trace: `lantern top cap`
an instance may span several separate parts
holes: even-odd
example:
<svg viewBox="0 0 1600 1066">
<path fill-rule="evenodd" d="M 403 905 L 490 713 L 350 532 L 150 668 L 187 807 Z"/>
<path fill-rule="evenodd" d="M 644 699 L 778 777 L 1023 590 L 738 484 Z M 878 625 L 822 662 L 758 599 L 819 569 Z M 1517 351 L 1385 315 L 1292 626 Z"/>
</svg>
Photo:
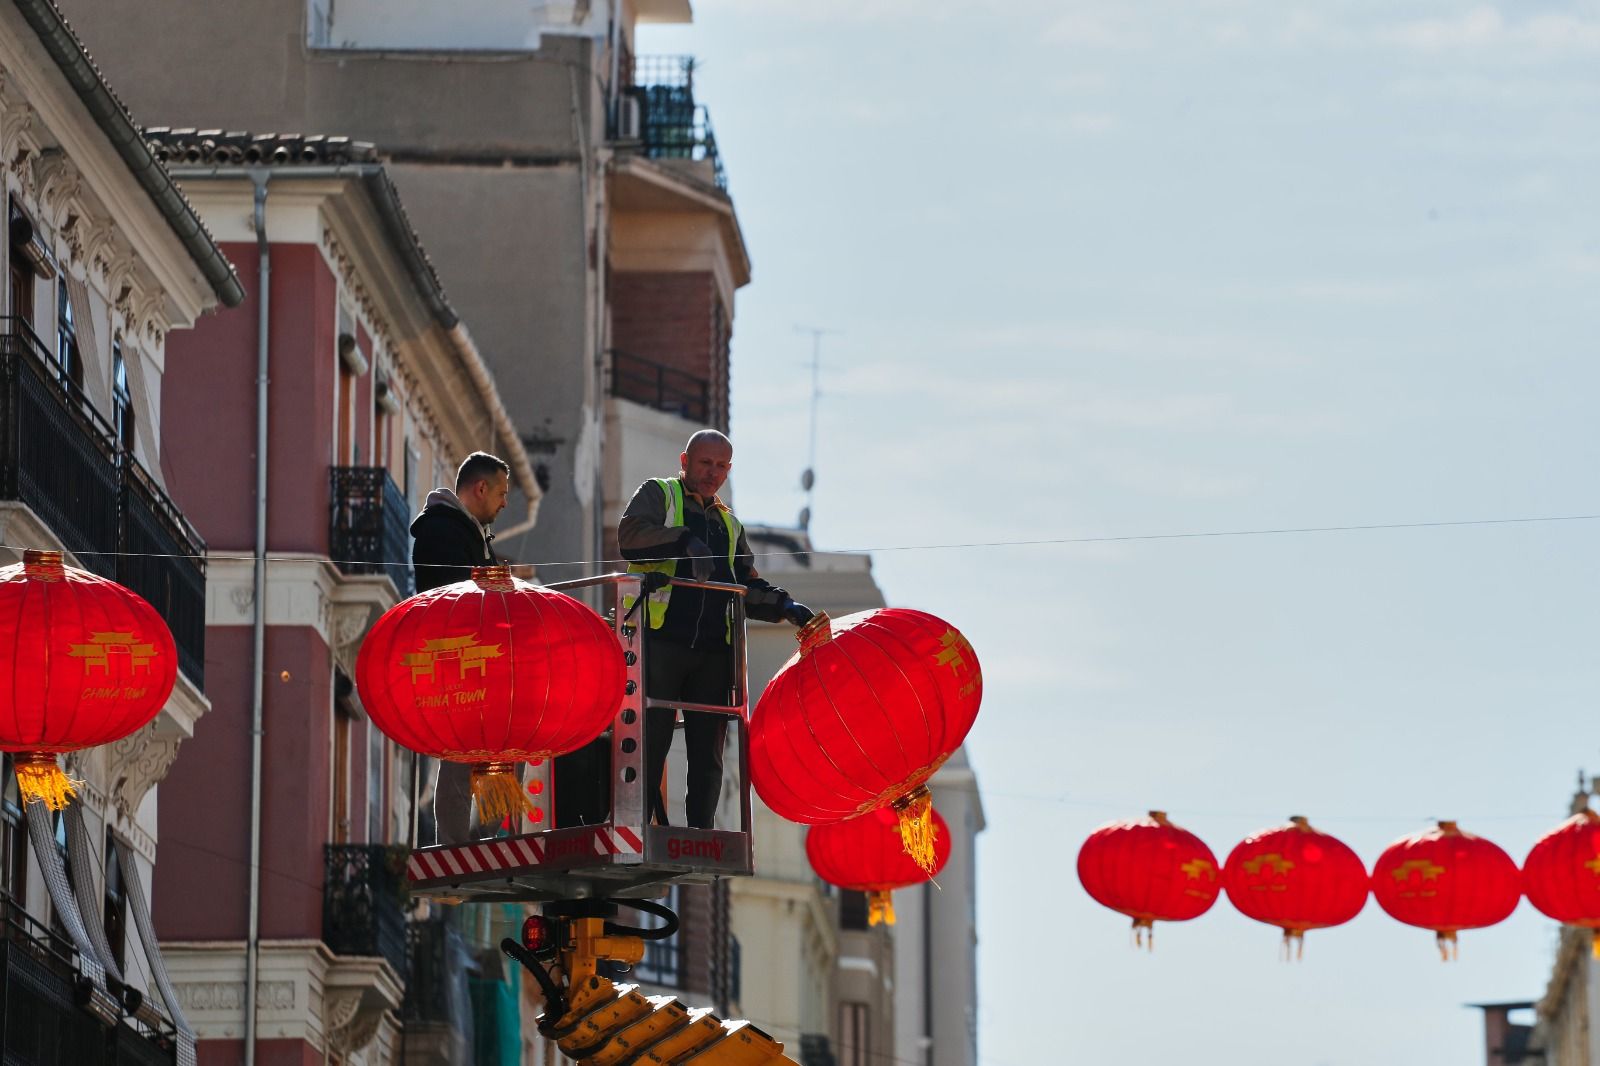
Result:
<svg viewBox="0 0 1600 1066">
<path fill-rule="evenodd" d="M 39 580 L 54 581 L 63 579 L 65 575 L 62 551 L 26 549 L 23 558 L 25 576 Z"/>
<path fill-rule="evenodd" d="M 1307 817 L 1300 815 L 1291 815 L 1289 821 L 1292 825 L 1302 831 L 1308 832 L 1313 831 L 1313 827 L 1311 826 Z"/>
<path fill-rule="evenodd" d="M 1439 820 L 1437 824 L 1440 831 L 1446 836 L 1461 835 L 1461 831 L 1456 821 L 1452 820 Z"/>
<path fill-rule="evenodd" d="M 831 641 L 831 621 L 825 611 L 819 611 L 796 632 L 796 639 L 799 645 L 799 654 L 803 657 L 819 646 Z"/>
<path fill-rule="evenodd" d="M 470 579 L 483 591 L 512 591 L 516 587 L 508 565 L 489 566 L 472 568 Z"/>
<path fill-rule="evenodd" d="M 1165 811 L 1157 810 L 1150 810 L 1147 815 L 1159 825 L 1165 827 L 1171 827 L 1171 823 Z"/>
</svg>

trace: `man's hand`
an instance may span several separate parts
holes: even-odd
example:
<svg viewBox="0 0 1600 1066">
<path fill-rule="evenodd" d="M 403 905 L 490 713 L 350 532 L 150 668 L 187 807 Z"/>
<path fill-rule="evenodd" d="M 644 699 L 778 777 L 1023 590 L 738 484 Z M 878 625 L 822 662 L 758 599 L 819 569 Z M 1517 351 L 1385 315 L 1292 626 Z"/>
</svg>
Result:
<svg viewBox="0 0 1600 1066">
<path fill-rule="evenodd" d="M 714 572 L 711 551 L 702 541 L 694 537 L 690 537 L 685 546 L 685 554 L 690 558 L 693 576 L 696 581 L 706 582 L 711 580 Z"/>
<path fill-rule="evenodd" d="M 660 589 L 669 584 L 672 578 L 670 574 L 658 571 L 650 571 L 642 574 L 642 591 L 647 595 Z"/>
<path fill-rule="evenodd" d="M 813 618 L 814 612 L 806 606 L 791 599 L 786 604 L 782 611 L 784 619 L 797 627 L 803 626 Z"/>
</svg>

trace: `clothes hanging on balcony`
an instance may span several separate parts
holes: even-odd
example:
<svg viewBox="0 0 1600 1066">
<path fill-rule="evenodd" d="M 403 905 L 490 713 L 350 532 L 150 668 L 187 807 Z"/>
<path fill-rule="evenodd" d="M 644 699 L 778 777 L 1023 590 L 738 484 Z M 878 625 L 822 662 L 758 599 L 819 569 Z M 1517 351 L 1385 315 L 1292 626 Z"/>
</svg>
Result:
<svg viewBox="0 0 1600 1066">
<path fill-rule="evenodd" d="M 167 972 L 150 916 L 145 887 L 137 868 L 132 847 L 119 840 L 116 850 L 127 898 L 149 967 L 151 979 L 164 1003 L 168 1016 L 178 1033 L 176 1066 L 196 1066 L 195 1033 L 187 1020 Z"/>
<path fill-rule="evenodd" d="M 87 918 L 99 912 L 92 894 L 96 881 L 90 858 L 95 854 L 83 817 L 81 803 L 71 803 L 61 812 L 67 829 L 67 850 L 68 866 L 71 872 L 70 882 L 79 914 Z M 97 959 L 106 972 L 117 982 L 127 983 L 116 962 L 114 953 L 107 939 L 103 923 L 85 919 L 84 925 Z"/>
<path fill-rule="evenodd" d="M 105 969 L 98 959 L 98 953 L 89 936 L 66 874 L 64 863 L 55 843 L 51 814 L 44 803 L 29 803 L 24 806 L 30 840 L 44 878 L 53 909 L 78 953 L 80 969 L 91 979 L 97 989 L 109 995 Z"/>
</svg>

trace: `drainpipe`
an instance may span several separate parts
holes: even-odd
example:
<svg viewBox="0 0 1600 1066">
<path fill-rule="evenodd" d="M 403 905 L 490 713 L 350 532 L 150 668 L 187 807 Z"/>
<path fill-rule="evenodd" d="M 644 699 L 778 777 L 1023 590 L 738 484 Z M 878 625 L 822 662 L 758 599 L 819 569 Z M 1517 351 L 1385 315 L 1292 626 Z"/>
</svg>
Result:
<svg viewBox="0 0 1600 1066">
<path fill-rule="evenodd" d="M 261 866 L 262 763 L 264 724 L 265 612 L 267 535 L 268 383 L 270 325 L 270 252 L 266 229 L 266 202 L 270 172 L 262 167 L 248 172 L 254 186 L 254 221 L 259 261 L 258 274 L 256 486 L 256 519 L 253 582 L 252 722 L 251 727 L 249 900 L 245 991 L 244 1066 L 255 1066 L 257 1020 L 256 999 L 259 965 Z"/>
</svg>

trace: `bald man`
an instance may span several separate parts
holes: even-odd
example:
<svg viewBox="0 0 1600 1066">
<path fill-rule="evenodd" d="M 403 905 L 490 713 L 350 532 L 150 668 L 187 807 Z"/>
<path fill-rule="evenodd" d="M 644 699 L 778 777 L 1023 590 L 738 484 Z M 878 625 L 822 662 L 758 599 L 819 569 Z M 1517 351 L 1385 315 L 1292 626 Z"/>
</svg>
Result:
<svg viewBox="0 0 1600 1066">
<path fill-rule="evenodd" d="M 619 547 L 632 572 L 745 585 L 747 614 L 751 619 L 804 625 L 813 612 L 758 575 L 742 526 L 718 495 L 732 469 L 733 445 L 723 433 L 707 428 L 692 435 L 681 454 L 678 477 L 646 480 L 633 495 L 618 526 Z M 720 705 L 729 705 L 733 682 L 730 593 L 665 585 L 649 594 L 645 612 L 647 699 Z M 687 762 L 685 814 L 690 827 L 712 828 L 721 787 L 727 715 L 685 711 L 684 716 Z M 646 708 L 646 796 L 657 819 L 668 822 L 661 786 L 664 765 L 675 730 L 676 712 L 669 708 Z"/>
</svg>

